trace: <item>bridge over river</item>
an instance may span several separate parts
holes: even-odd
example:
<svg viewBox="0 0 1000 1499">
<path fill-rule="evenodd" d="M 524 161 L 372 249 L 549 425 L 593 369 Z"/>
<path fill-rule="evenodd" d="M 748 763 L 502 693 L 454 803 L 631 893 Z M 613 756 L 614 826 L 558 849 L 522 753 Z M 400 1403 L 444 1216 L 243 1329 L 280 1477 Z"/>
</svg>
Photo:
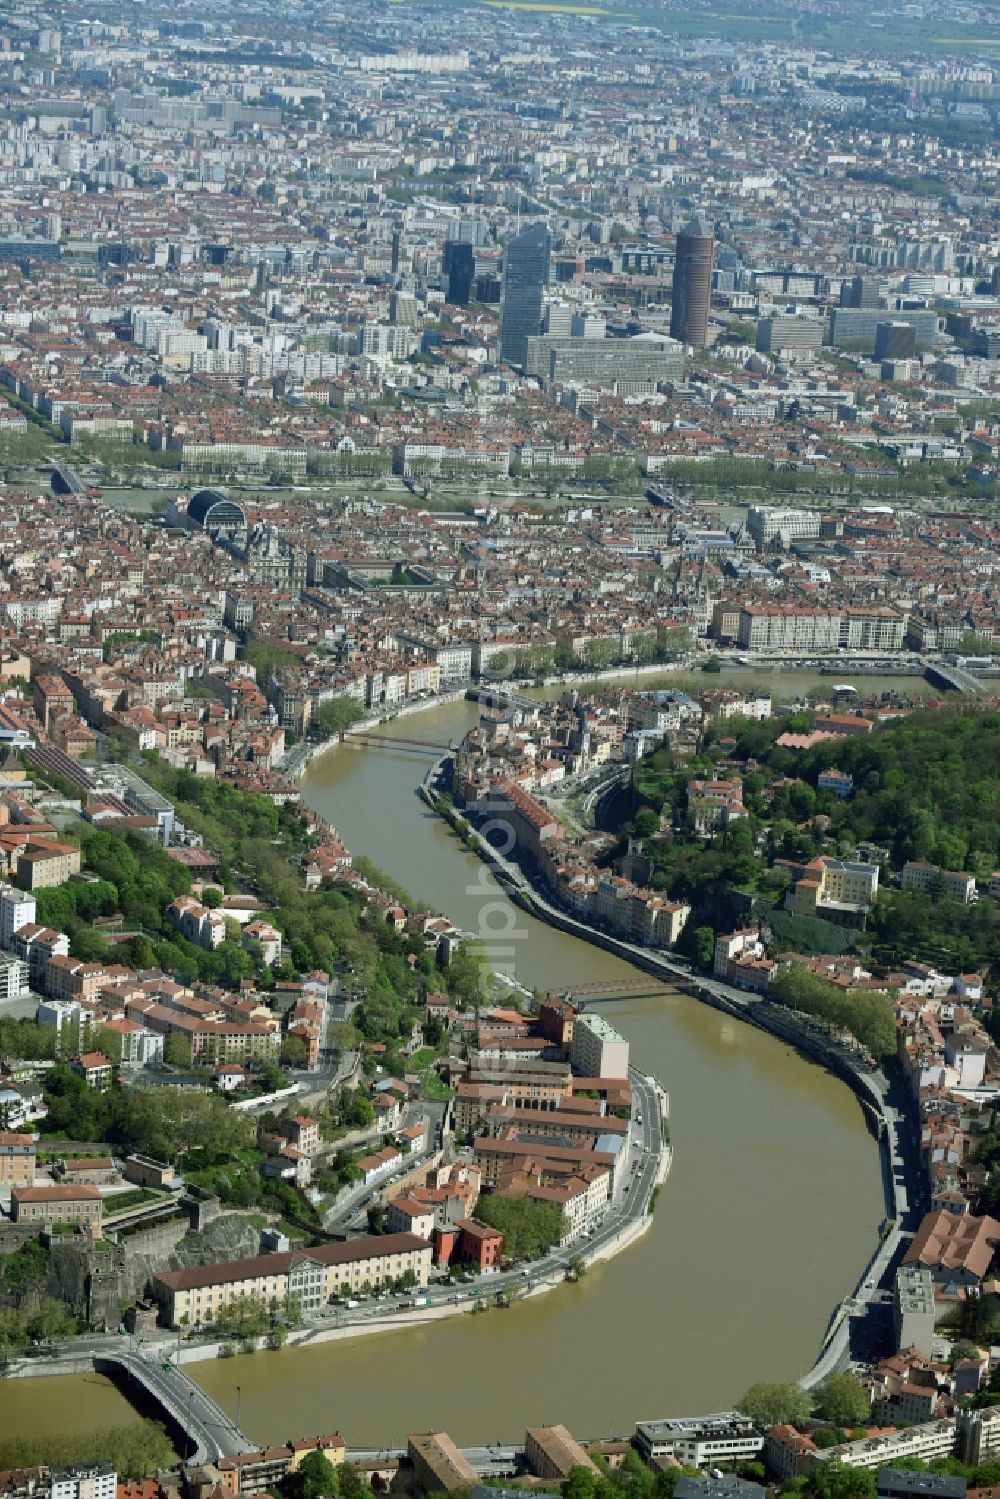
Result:
<svg viewBox="0 0 1000 1499">
<path fill-rule="evenodd" d="M 935 662 L 925 664 L 925 674 L 930 682 L 948 689 L 978 697 L 982 696 L 988 691 L 984 683 L 965 667 Z"/>
<path fill-rule="evenodd" d="M 196 1463 L 211 1462 L 255 1449 L 257 1445 L 241 1431 L 228 1413 L 175 1363 L 159 1352 L 143 1353 L 123 1350 L 95 1353 L 92 1360 L 95 1371 L 109 1375 L 125 1386 L 139 1387 L 147 1399 L 155 1402 L 181 1437 L 181 1452 L 186 1461 Z"/>
</svg>

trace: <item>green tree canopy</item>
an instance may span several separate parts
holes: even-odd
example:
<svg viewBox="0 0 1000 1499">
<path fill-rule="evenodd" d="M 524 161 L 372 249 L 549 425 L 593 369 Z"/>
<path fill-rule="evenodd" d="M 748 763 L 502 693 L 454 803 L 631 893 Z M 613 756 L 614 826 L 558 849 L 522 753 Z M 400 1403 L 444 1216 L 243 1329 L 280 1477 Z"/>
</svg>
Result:
<svg viewBox="0 0 1000 1499">
<path fill-rule="evenodd" d="M 766 1427 L 777 1424 L 788 1424 L 799 1426 L 808 1420 L 812 1406 L 811 1398 L 802 1387 L 794 1382 L 760 1382 L 751 1386 L 739 1400 L 736 1407 L 759 1426 Z"/>
<path fill-rule="evenodd" d="M 839 1427 L 850 1428 L 860 1425 L 869 1420 L 871 1412 L 870 1398 L 856 1375 L 850 1372 L 830 1374 L 820 1387 L 817 1410 L 820 1417 Z"/>
<path fill-rule="evenodd" d="M 325 1499 L 338 1493 L 337 1470 L 324 1453 L 318 1449 L 308 1453 L 296 1469 L 287 1473 L 281 1485 L 283 1494 L 289 1499 Z"/>
<path fill-rule="evenodd" d="M 504 1234 L 504 1255 L 514 1260 L 539 1258 L 560 1241 L 566 1228 L 566 1217 L 557 1206 L 523 1197 L 504 1196 L 493 1193 L 480 1198 L 476 1210 L 476 1217 Z"/>
<path fill-rule="evenodd" d="M 825 1021 L 837 1029 L 849 1032 L 877 1058 L 892 1053 L 896 1050 L 895 1020 L 891 1004 L 885 996 L 862 990 L 847 990 L 812 973 L 800 964 L 791 963 L 778 970 L 771 982 L 769 993 L 778 1002 Z"/>
<path fill-rule="evenodd" d="M 813 1465 L 806 1475 L 802 1491 L 811 1499 L 872 1499 L 875 1494 L 876 1476 L 873 1471 L 850 1467 L 834 1458 Z"/>
<path fill-rule="evenodd" d="M 313 718 L 313 724 L 324 737 L 340 734 L 364 717 L 364 709 L 356 699 L 341 695 L 325 700 L 319 705 Z"/>
</svg>

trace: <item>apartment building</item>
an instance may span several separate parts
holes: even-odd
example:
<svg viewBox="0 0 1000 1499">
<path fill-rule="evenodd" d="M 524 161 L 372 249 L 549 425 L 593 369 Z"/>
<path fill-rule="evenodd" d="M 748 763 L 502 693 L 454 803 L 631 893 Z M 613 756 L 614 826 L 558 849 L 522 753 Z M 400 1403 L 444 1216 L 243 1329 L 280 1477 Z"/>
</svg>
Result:
<svg viewBox="0 0 1000 1499">
<path fill-rule="evenodd" d="M 956 1445 L 956 1420 L 949 1419 L 933 1421 L 881 1436 L 865 1438 L 820 1450 L 814 1461 L 837 1460 L 846 1466 L 873 1470 L 904 1463 L 908 1459 L 918 1459 L 925 1462 L 952 1455 Z"/>
<path fill-rule="evenodd" d="M 507 779 L 496 783 L 491 789 L 489 811 L 493 819 L 509 822 L 518 850 L 526 852 L 537 861 L 544 844 L 561 836 L 560 824 L 547 809 L 512 780 Z"/>
<path fill-rule="evenodd" d="M 207 908 L 189 896 L 180 896 L 167 907 L 167 919 L 187 939 L 210 952 L 222 945 L 226 938 L 225 919 L 221 911 Z"/>
<path fill-rule="evenodd" d="M 959 1460 L 972 1466 L 977 1466 L 987 1461 L 995 1460 L 1000 1450 L 1000 1407 L 994 1406 L 979 1410 L 963 1409 L 957 1413 L 955 1454 Z"/>
<path fill-rule="evenodd" d="M 879 866 L 858 861 L 846 861 L 821 856 L 802 866 L 793 866 L 793 883 L 786 895 L 785 906 L 796 914 L 821 917 L 837 924 L 853 926 L 863 925 L 866 912 L 874 901 L 878 890 Z"/>
<path fill-rule="evenodd" d="M 407 1193 L 388 1202 L 386 1221 L 389 1233 L 409 1233 L 430 1241 L 435 1226 L 436 1212 L 435 1205 L 421 1200 Z"/>
<path fill-rule="evenodd" d="M 139 1018 L 153 1032 L 164 1037 L 177 1032 L 189 1040 L 193 1056 L 207 1061 L 248 1063 L 275 1059 L 280 1051 L 281 1036 L 276 1022 L 234 1021 L 203 1018 L 172 1009 L 166 1005 L 148 1001 L 130 1002 L 128 1006 L 129 1014 Z"/>
<path fill-rule="evenodd" d="M 33 1134 L 0 1131 L 0 1186 L 19 1187 L 30 1187 L 34 1186 L 36 1158 L 36 1138 Z"/>
<path fill-rule="evenodd" d="M 460 1219 L 455 1226 L 460 1232 L 457 1249 L 458 1257 L 462 1262 L 472 1264 L 480 1271 L 499 1270 L 503 1256 L 504 1235 L 499 1230 L 472 1219 Z"/>
<path fill-rule="evenodd" d="M 506 1137 L 501 1139 L 481 1135 L 474 1140 L 475 1161 L 482 1173 L 483 1187 L 497 1187 L 506 1176 L 521 1174 L 543 1184 L 563 1183 L 572 1177 L 584 1178 L 584 1173 L 594 1168 L 608 1173 L 609 1180 L 598 1189 L 606 1199 L 610 1191 L 610 1182 L 624 1167 L 622 1152 L 613 1150 L 597 1150 L 584 1145 L 573 1146 Z"/>
<path fill-rule="evenodd" d="M 0 1001 L 15 999 L 29 991 L 29 971 L 26 963 L 18 957 L 8 953 L 0 953 Z"/>
<path fill-rule="evenodd" d="M 746 815 L 743 799 L 743 786 L 741 777 L 735 776 L 728 779 L 692 780 L 687 784 L 687 820 L 690 827 L 700 835 L 709 835 L 723 829 Z"/>
<path fill-rule="evenodd" d="M 281 962 L 282 954 L 282 937 L 280 931 L 270 923 L 262 920 L 256 920 L 244 927 L 240 940 L 243 947 L 253 951 L 256 943 L 260 947 L 264 963 L 273 968 Z"/>
<path fill-rule="evenodd" d="M 72 1060 L 69 1065 L 77 1074 L 83 1078 L 88 1088 L 97 1091 L 104 1091 L 111 1085 L 113 1074 L 113 1067 L 109 1058 L 102 1052 L 84 1052 Z"/>
<path fill-rule="evenodd" d="M 81 851 L 78 846 L 41 839 L 29 842 L 17 861 L 16 881 L 19 887 L 28 891 L 59 886 L 67 882 L 73 874 L 79 873 L 81 866 Z"/>
<path fill-rule="evenodd" d="M 68 956 L 56 955 L 49 958 L 44 968 L 44 988 L 51 1001 L 92 1001 L 106 981 L 107 975 L 101 963 L 89 963 Z"/>
<path fill-rule="evenodd" d="M 69 938 L 67 934 L 34 923 L 30 923 L 16 930 L 11 940 L 11 951 L 23 960 L 28 968 L 29 982 L 36 987 L 44 983 L 45 972 L 50 959 L 56 957 L 69 957 Z"/>
<path fill-rule="evenodd" d="M 713 973 L 722 980 L 729 977 L 730 963 L 744 956 L 760 957 L 763 953 L 763 947 L 760 941 L 760 932 L 756 927 L 738 930 L 728 934 L 721 934 L 716 937 L 713 959 Z"/>
<path fill-rule="evenodd" d="M 624 1141 L 628 1131 L 628 1123 L 623 1119 L 598 1112 L 593 1113 L 574 1110 L 572 1102 L 566 1102 L 560 1109 L 542 1113 L 517 1107 L 494 1105 L 487 1112 L 487 1132 L 496 1138 L 505 1138 L 511 1130 L 530 1131 L 532 1139 L 538 1142 L 594 1144 L 598 1139 Z M 583 1100 L 584 1106 L 593 1101 Z"/>
<path fill-rule="evenodd" d="M 629 1063 L 629 1044 L 602 1015 L 583 1013 L 575 1018 L 571 1054 L 571 1063 L 575 1073 L 589 1077 L 612 1078 L 627 1078 Z"/>
<path fill-rule="evenodd" d="M 60 1045 L 77 1049 L 82 1042 L 85 1026 L 90 1022 L 90 1011 L 84 1009 L 78 1001 L 62 999 L 46 999 L 39 1003 L 36 1013 L 36 1021 L 41 1026 L 52 1026 L 60 1039 Z M 64 1027 L 68 1034 L 63 1038 Z"/>
<path fill-rule="evenodd" d="M 920 1264 L 901 1265 L 896 1274 L 893 1295 L 893 1313 L 897 1344 L 900 1349 L 914 1347 L 927 1358 L 932 1357 L 936 1316 L 932 1275 L 930 1269 Z"/>
<path fill-rule="evenodd" d="M 838 611 L 829 611 L 784 605 L 748 605 L 741 606 L 738 629 L 738 640 L 741 647 L 753 651 L 772 651 L 799 654 L 836 652 L 839 648 L 843 615 Z"/>
<path fill-rule="evenodd" d="M 903 889 L 932 893 L 938 888 L 947 897 L 967 904 L 971 902 L 976 893 L 976 881 L 974 876 L 965 872 L 945 870 L 933 864 L 916 861 L 907 861 L 900 874 L 900 884 Z"/>
<path fill-rule="evenodd" d="M 571 1047 L 575 1018 L 575 1012 L 572 1003 L 560 996 L 549 994 L 539 1009 L 538 1026 L 540 1034 L 548 1039 L 565 1051 L 569 1051 Z"/>
<path fill-rule="evenodd" d="M 36 899 L 29 893 L 8 885 L 1 885 L 0 890 L 0 947 L 6 949 L 10 947 L 14 933 L 24 926 L 36 923 Z"/>
<path fill-rule="evenodd" d="M 1000 1245 L 1000 1222 L 989 1216 L 975 1216 L 968 1213 L 958 1214 L 943 1209 L 925 1214 L 903 1260 L 904 1266 L 919 1265 L 927 1269 L 936 1287 L 952 1297 L 959 1288 L 976 1291 L 989 1272 L 997 1249 Z"/>
<path fill-rule="evenodd" d="M 62 1468 L 53 1468 L 50 1473 L 51 1492 L 50 1499 L 116 1499 L 117 1487 L 117 1473 L 111 1464 L 77 1464 Z"/>
<path fill-rule="evenodd" d="M 154 1291 L 162 1306 L 162 1319 L 169 1327 L 210 1322 L 219 1311 L 241 1296 L 284 1299 L 290 1295 L 298 1296 L 305 1310 L 317 1310 L 345 1288 L 349 1294 L 368 1282 L 375 1287 L 412 1273 L 418 1286 L 427 1285 L 431 1267 L 431 1246 L 427 1241 L 405 1232 L 355 1240 L 163 1273 L 154 1278 Z"/>
<path fill-rule="evenodd" d="M 906 640 L 907 616 L 889 607 L 865 609 L 850 606 L 842 618 L 839 645 L 847 649 L 852 650 L 890 653 L 903 650 Z"/>
</svg>

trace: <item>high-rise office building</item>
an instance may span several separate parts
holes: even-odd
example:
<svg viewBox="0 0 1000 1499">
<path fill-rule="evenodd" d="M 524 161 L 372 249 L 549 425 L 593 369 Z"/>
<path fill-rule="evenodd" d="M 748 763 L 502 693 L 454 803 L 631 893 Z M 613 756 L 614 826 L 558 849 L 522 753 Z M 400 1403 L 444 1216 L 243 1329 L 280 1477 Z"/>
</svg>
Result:
<svg viewBox="0 0 1000 1499">
<path fill-rule="evenodd" d="M 878 360 L 911 359 L 916 352 L 916 335 L 914 327 L 908 323 L 892 321 L 886 321 L 876 324 L 874 354 Z"/>
<path fill-rule="evenodd" d="M 541 333 L 544 291 L 548 281 L 551 249 L 551 234 L 545 222 L 536 222 L 508 240 L 504 250 L 502 294 L 500 325 L 500 356 L 503 361 L 522 368 L 526 358 L 528 338 Z"/>
<path fill-rule="evenodd" d="M 467 306 L 470 300 L 475 271 L 475 253 L 474 246 L 468 242 L 451 239 L 444 243 L 442 258 L 442 270 L 447 279 L 447 298 L 449 303 L 455 306 Z"/>
<path fill-rule="evenodd" d="M 549 302 L 544 308 L 543 319 L 543 333 L 549 335 L 570 336 L 572 328 L 573 308 L 567 303 Z"/>
<path fill-rule="evenodd" d="M 673 281 L 670 335 L 682 343 L 696 347 L 704 347 L 707 340 L 714 248 L 714 231 L 704 216 L 696 215 L 677 235 Z"/>
<path fill-rule="evenodd" d="M 404 326 L 415 327 L 420 323 L 420 308 L 416 298 L 411 292 L 395 291 L 390 295 L 390 322 Z"/>
<path fill-rule="evenodd" d="M 847 308 L 878 308 L 880 304 L 880 291 L 878 283 L 870 278 L 858 275 L 842 283 L 840 306 Z"/>
</svg>

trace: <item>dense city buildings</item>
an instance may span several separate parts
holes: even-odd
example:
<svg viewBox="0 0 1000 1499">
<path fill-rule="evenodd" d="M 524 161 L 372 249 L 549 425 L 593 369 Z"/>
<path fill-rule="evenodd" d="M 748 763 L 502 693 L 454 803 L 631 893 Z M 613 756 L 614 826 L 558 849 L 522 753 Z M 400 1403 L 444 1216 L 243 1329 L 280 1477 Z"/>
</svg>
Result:
<svg viewBox="0 0 1000 1499">
<path fill-rule="evenodd" d="M 978 1496 L 994 1495 L 1000 1453 L 1000 833 L 993 815 L 1000 649 L 1000 68 L 987 0 L 908 5 L 898 15 L 829 0 L 769 16 L 664 6 L 632 15 L 599 7 L 376 5 L 372 13 L 292 1 L 278 11 L 11 3 L 0 18 L 0 1345 L 20 1375 L 36 1362 L 116 1356 L 184 1436 L 182 1474 L 141 1470 L 119 1486 L 112 1464 L 0 1472 L 9 1499 L 230 1499 L 329 1492 L 310 1479 L 319 1453 L 357 1487 L 510 1499 L 493 1484 L 529 1478 L 592 1499 L 594 1483 L 680 1499 L 762 1499 L 759 1478 L 821 1498 L 855 1470 L 852 1499 L 964 1499 L 967 1476 L 920 1472 L 906 1462 L 961 1461 Z M 570 1422 L 575 1379 L 566 1360 L 520 1445 L 462 1448 L 446 1432 L 412 1430 L 388 1343 L 373 1398 L 402 1402 L 401 1447 L 348 1449 L 344 1436 L 285 1439 L 257 1450 L 235 1417 L 194 1415 L 182 1359 L 508 1307 L 676 1224 L 666 1081 L 594 1007 L 596 987 L 493 971 L 483 934 L 370 864 L 314 809 L 305 769 L 321 747 L 354 735 L 358 754 L 413 751 L 424 815 L 498 872 L 518 908 L 721 1011 L 720 1052 L 746 1019 L 779 1036 L 856 1089 L 882 1152 L 885 1211 L 868 1271 L 831 1318 L 817 1370 L 847 1376 L 852 1402 L 841 1410 L 819 1374 L 764 1418 L 748 1410 L 652 1417 L 633 1436 L 581 1441 Z M 415 741 L 407 716 L 450 703 L 461 726 Z M 738 1324 L 704 1342 L 727 1389 Z M 643 1305 L 650 1340 L 663 1308 Z"/>
</svg>

